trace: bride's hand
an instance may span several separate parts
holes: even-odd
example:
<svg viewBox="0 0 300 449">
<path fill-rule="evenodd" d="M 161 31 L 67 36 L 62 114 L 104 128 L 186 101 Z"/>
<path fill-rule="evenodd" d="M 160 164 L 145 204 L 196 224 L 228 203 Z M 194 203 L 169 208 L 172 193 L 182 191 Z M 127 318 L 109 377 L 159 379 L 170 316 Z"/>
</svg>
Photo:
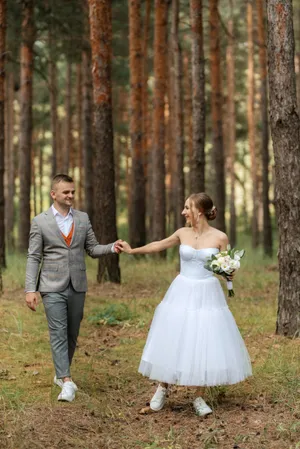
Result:
<svg viewBox="0 0 300 449">
<path fill-rule="evenodd" d="M 123 252 L 129 254 L 131 253 L 132 249 L 130 245 L 125 241 L 123 241 L 119 244 L 122 249 Z"/>
<path fill-rule="evenodd" d="M 235 275 L 235 271 L 233 271 L 230 275 L 226 276 L 226 279 L 229 281 L 233 281 Z"/>
</svg>

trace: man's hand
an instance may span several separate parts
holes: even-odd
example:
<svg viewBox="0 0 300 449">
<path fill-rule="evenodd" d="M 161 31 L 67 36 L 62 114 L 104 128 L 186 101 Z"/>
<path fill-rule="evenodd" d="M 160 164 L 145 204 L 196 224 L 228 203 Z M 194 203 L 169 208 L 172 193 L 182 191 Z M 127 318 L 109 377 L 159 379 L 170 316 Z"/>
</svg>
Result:
<svg viewBox="0 0 300 449">
<path fill-rule="evenodd" d="M 29 308 L 34 311 L 36 311 L 36 308 L 38 304 L 38 296 L 37 292 L 30 292 L 26 293 L 26 303 Z"/>
<path fill-rule="evenodd" d="M 123 240 L 120 239 L 118 240 L 114 243 L 114 249 L 115 253 L 120 254 L 122 252 L 122 248 L 121 243 L 122 245 Z"/>
</svg>

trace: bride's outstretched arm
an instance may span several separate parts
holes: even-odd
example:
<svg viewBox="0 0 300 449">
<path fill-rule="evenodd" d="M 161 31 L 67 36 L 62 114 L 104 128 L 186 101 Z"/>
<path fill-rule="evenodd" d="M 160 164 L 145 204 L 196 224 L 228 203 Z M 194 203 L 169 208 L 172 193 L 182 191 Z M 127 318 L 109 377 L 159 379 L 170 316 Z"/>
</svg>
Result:
<svg viewBox="0 0 300 449">
<path fill-rule="evenodd" d="M 180 243 L 180 239 L 178 233 L 178 231 L 177 231 L 169 237 L 160 241 L 156 241 L 148 244 L 144 246 L 132 249 L 130 245 L 126 242 L 123 241 L 120 245 L 123 251 L 124 252 L 130 254 L 147 254 L 152 253 L 159 252 L 171 247 L 179 244 Z"/>
</svg>

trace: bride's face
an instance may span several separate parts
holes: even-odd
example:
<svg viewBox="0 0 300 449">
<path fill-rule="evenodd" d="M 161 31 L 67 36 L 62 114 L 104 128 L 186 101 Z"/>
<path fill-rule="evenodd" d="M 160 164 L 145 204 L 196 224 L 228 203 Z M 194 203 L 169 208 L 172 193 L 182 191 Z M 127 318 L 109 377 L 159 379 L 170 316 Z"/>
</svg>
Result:
<svg viewBox="0 0 300 449">
<path fill-rule="evenodd" d="M 193 202 L 188 199 L 187 199 L 185 203 L 184 210 L 183 208 L 182 214 L 185 218 L 186 219 L 186 223 L 192 225 L 190 226 L 194 226 L 197 223 L 199 214 L 199 212 L 195 207 L 193 203 Z"/>
</svg>

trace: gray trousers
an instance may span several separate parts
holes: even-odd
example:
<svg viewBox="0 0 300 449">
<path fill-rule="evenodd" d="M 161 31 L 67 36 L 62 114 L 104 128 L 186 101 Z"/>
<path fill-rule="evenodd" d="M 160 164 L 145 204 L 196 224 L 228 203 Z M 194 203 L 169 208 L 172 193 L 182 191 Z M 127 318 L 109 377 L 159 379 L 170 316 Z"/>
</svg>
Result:
<svg viewBox="0 0 300 449">
<path fill-rule="evenodd" d="M 42 298 L 47 318 L 50 336 L 51 350 L 57 378 L 70 377 L 70 367 L 75 350 L 81 321 L 83 317 L 84 304 L 85 298 L 85 293 L 81 292 L 76 292 L 73 288 L 71 282 L 64 292 L 57 292 L 41 293 Z"/>
</svg>

